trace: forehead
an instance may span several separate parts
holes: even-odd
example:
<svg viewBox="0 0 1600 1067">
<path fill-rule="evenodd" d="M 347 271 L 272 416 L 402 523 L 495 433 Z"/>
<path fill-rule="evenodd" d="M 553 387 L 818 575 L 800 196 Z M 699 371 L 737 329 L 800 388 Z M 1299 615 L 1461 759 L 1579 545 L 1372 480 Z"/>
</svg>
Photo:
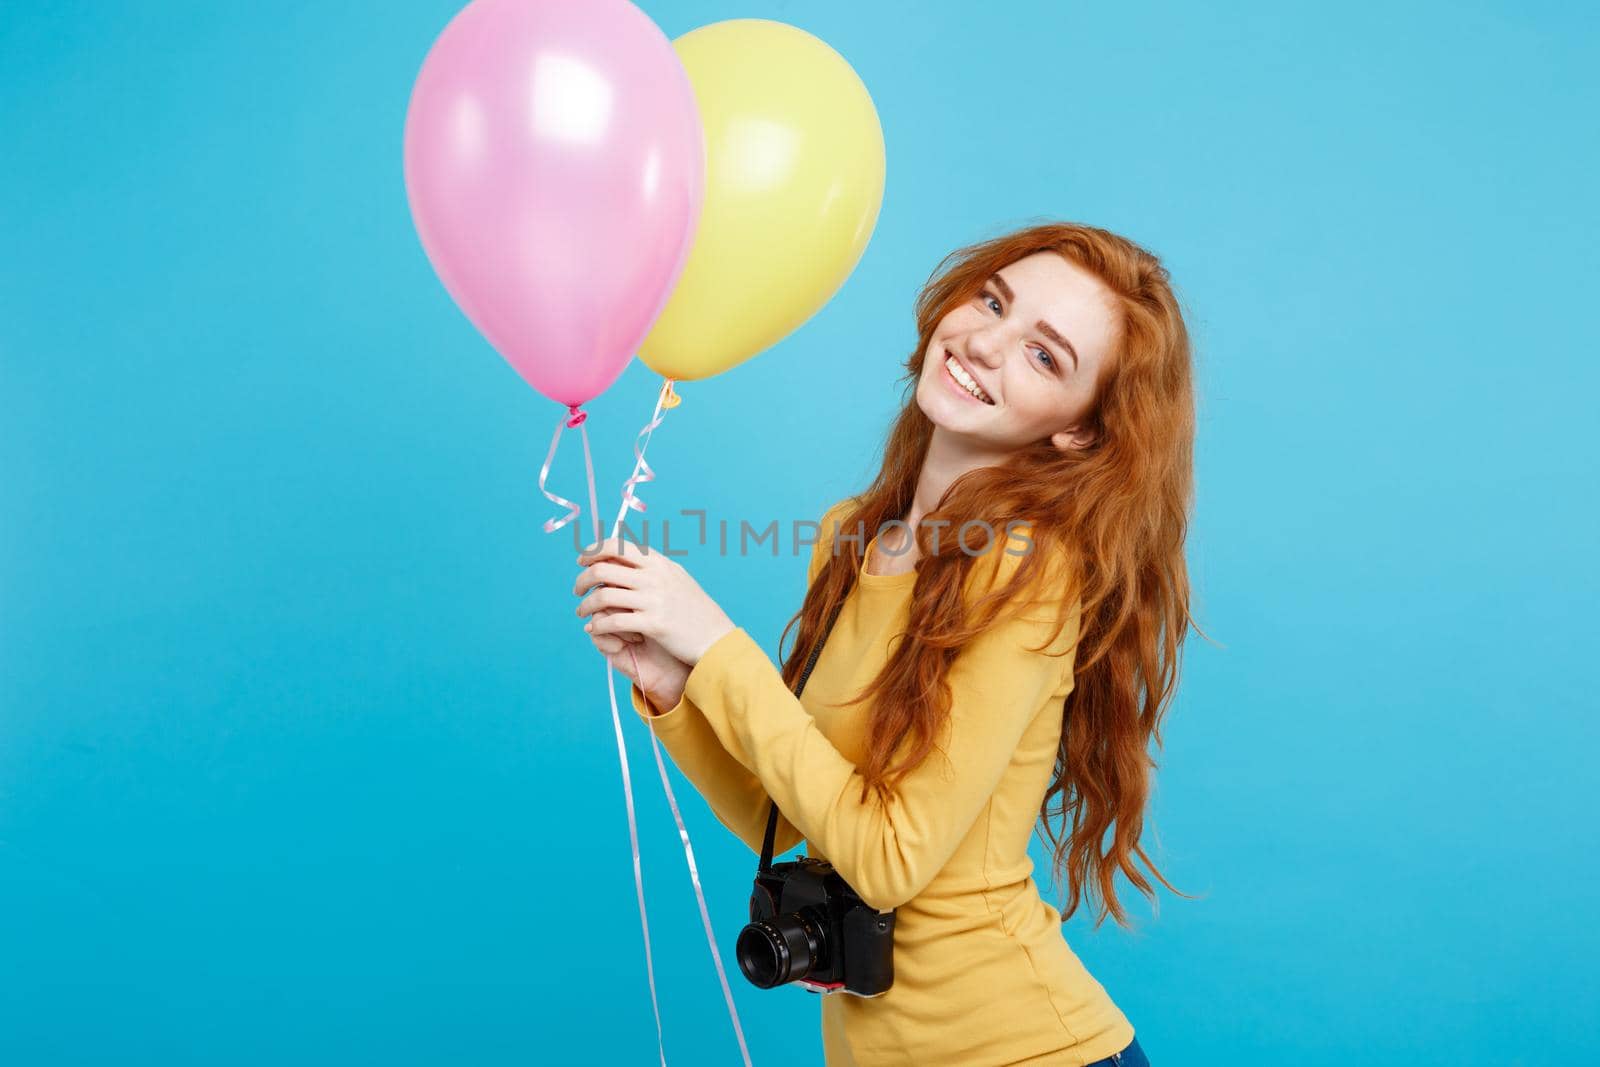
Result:
<svg viewBox="0 0 1600 1067">
<path fill-rule="evenodd" d="M 997 271 L 1013 291 L 1017 310 L 1030 318 L 1043 319 L 1065 335 L 1085 360 L 1102 356 L 1110 347 L 1119 324 L 1114 295 L 1098 277 L 1062 255 L 1052 252 L 1039 252 L 1013 262 Z"/>
</svg>

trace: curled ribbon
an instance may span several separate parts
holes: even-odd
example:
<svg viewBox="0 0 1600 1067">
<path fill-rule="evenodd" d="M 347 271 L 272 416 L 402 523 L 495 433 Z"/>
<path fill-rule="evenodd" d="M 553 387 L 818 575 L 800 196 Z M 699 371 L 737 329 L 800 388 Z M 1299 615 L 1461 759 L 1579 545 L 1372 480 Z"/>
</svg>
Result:
<svg viewBox="0 0 1600 1067">
<path fill-rule="evenodd" d="M 662 409 L 675 407 L 681 400 L 673 390 L 673 379 L 667 378 L 659 394 L 651 419 L 636 435 L 633 449 L 636 459 L 635 469 L 624 485 L 622 493 L 622 504 L 612 531 L 612 537 L 616 535 L 622 521 L 629 509 L 645 512 L 648 506 L 634 494 L 634 486 L 654 480 L 654 473 L 645 460 L 644 453 L 654 429 L 662 422 Z"/>
<path fill-rule="evenodd" d="M 587 433 L 581 427 L 587 418 L 587 413 L 582 411 L 579 405 L 569 405 L 569 415 L 557 424 L 547 455 L 540 469 L 538 483 L 541 492 L 554 503 L 570 509 L 567 514 L 559 518 L 550 518 L 545 520 L 543 528 L 546 533 L 551 533 L 575 519 L 582 510 L 579 505 L 548 490 L 546 486 L 547 478 L 557 451 L 563 428 L 578 427 L 583 438 L 586 460 L 588 462 L 589 452 Z"/>
<path fill-rule="evenodd" d="M 751 1067 L 750 1055 L 713 930 L 703 887 L 689 835 L 671 785 L 653 724 L 650 733 L 652 749 L 660 778 L 684 851 L 705 934 L 745 1067 Z M 626 752 L 621 731 L 613 668 L 607 659 L 607 685 L 623 774 L 640 912 L 644 930 L 646 959 L 652 1003 L 656 1011 L 659 1044 L 661 1038 L 660 1023 L 642 884 L 636 822 Z M 636 435 L 634 446 L 636 461 L 635 471 L 624 486 L 622 502 L 610 535 L 617 537 L 623 519 L 630 508 L 643 512 L 647 506 L 633 494 L 634 486 L 652 480 L 654 476 L 643 456 L 650 437 L 662 420 L 662 410 L 677 406 L 680 402 L 670 378 L 665 381 L 650 420 Z M 624 641 L 642 692 L 642 673 L 631 643 Z M 590 478 L 591 514 L 594 510 L 592 474 Z"/>
<path fill-rule="evenodd" d="M 644 943 L 647 977 L 658 1036 L 658 1051 L 661 1067 L 668 1067 L 664 1050 L 664 1037 L 654 972 L 650 933 L 643 882 L 641 857 L 630 769 L 615 690 L 613 669 L 607 660 L 607 683 L 624 793 L 638 906 Z M 592 459 L 586 429 L 582 426 L 588 415 L 573 404 L 569 409 L 569 415 L 556 429 L 556 441 L 565 426 L 577 426 L 584 444 L 585 468 L 594 536 L 597 543 L 601 532 Z M 546 522 L 547 531 L 558 528 L 576 515 L 578 507 L 562 500 L 575 510 L 551 526 L 552 519 Z M 550 454 L 541 473 L 541 488 L 556 445 L 553 440 Z M 639 670 L 634 656 L 635 672 Z M 553 499 L 560 499 L 545 491 Z"/>
<path fill-rule="evenodd" d="M 663 1031 L 656 984 L 642 872 L 642 862 L 630 769 L 615 687 L 615 670 L 607 659 L 607 685 L 623 787 L 636 891 L 644 944 L 647 978 L 656 1025 L 661 1067 L 666 1067 Z M 653 725 L 650 729 L 652 749 L 660 778 L 685 854 L 706 937 L 745 1067 L 752 1067 L 749 1052 L 717 945 L 690 837 L 671 786 Z M 568 415 L 559 421 L 539 476 L 539 487 L 546 497 L 569 510 L 566 515 L 544 521 L 545 532 L 553 532 L 579 516 L 580 506 L 550 491 L 545 485 L 564 428 L 578 428 L 583 442 L 590 513 L 596 543 L 601 538 L 592 456 L 584 423 L 588 415 L 577 405 L 569 405 Z M 633 493 L 634 486 L 652 480 L 654 476 L 643 456 L 653 429 L 662 422 L 661 411 L 677 406 L 681 399 L 674 391 L 672 378 L 665 380 L 650 421 L 636 436 L 634 444 L 636 467 L 623 489 L 623 502 L 613 526 L 612 537 L 616 537 L 629 507 L 644 512 L 647 506 Z M 625 641 L 634 669 L 634 675 L 643 691 L 641 670 L 630 643 Z"/>
</svg>

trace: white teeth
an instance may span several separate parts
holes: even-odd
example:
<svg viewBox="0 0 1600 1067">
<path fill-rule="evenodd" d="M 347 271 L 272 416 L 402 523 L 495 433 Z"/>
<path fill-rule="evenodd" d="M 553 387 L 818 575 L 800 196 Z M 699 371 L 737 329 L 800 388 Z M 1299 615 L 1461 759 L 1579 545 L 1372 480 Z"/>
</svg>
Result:
<svg viewBox="0 0 1600 1067">
<path fill-rule="evenodd" d="M 955 379 L 967 389 L 975 398 L 992 405 L 994 401 L 988 395 L 966 371 L 953 356 L 947 356 L 945 365 Z"/>
</svg>

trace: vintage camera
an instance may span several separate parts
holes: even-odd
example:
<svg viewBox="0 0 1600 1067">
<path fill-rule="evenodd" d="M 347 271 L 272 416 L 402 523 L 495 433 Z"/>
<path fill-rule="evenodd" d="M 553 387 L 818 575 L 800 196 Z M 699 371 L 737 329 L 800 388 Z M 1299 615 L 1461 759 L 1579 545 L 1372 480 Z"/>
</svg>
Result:
<svg viewBox="0 0 1600 1067">
<path fill-rule="evenodd" d="M 863 997 L 881 996 L 893 983 L 893 938 L 895 911 L 881 912 L 865 904 L 828 862 L 802 855 L 797 860 L 777 863 L 764 862 L 757 875 L 750 903 L 751 922 L 741 931 L 736 943 L 736 957 L 745 976 L 759 988 L 773 988 L 791 981 L 816 994 L 843 992 Z"/>
</svg>

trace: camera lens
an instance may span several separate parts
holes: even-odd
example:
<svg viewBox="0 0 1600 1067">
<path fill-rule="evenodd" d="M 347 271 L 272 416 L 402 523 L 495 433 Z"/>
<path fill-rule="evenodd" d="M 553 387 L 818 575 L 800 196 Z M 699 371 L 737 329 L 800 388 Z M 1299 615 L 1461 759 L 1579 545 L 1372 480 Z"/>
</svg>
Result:
<svg viewBox="0 0 1600 1067">
<path fill-rule="evenodd" d="M 736 953 L 741 970 L 752 983 L 761 988 L 771 988 L 805 976 L 815 967 L 823 948 L 821 929 L 805 910 L 751 923 L 742 930 L 736 943 Z"/>
</svg>

